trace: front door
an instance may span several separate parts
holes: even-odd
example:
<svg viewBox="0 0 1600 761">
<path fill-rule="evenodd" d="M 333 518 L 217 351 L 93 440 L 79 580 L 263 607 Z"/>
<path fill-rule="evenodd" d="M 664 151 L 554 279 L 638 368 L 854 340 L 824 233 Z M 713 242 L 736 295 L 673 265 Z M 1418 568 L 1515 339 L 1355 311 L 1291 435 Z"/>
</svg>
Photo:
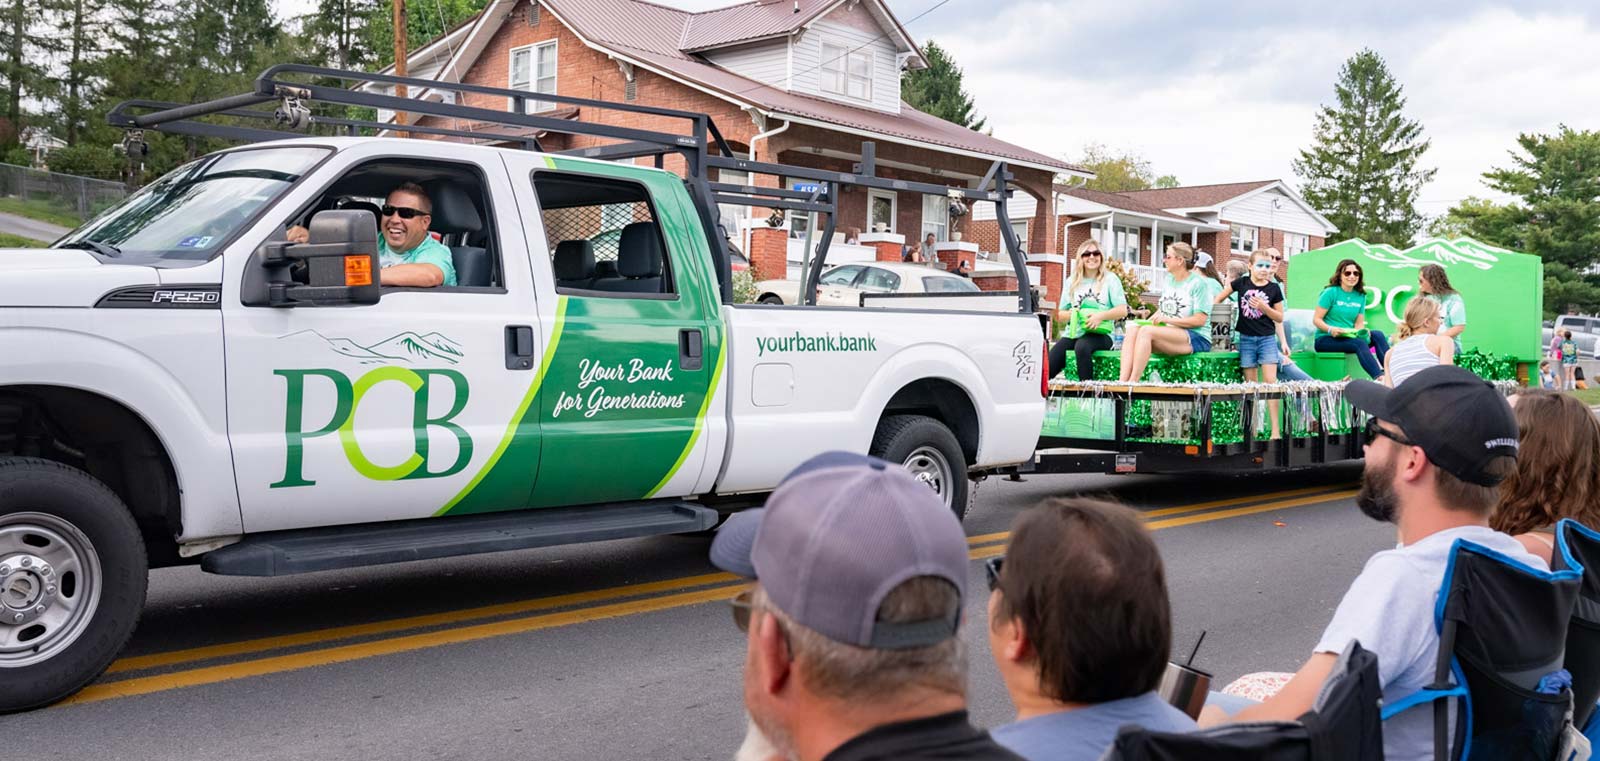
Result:
<svg viewBox="0 0 1600 761">
<path fill-rule="evenodd" d="M 537 426 L 521 424 L 519 413 L 531 400 L 542 347 L 522 230 L 495 221 L 514 218 L 512 195 L 504 168 L 497 163 L 477 163 L 483 155 L 440 141 L 425 162 L 374 155 L 383 147 L 358 146 L 336 157 L 321 187 L 297 189 L 279 208 L 284 216 L 337 199 L 366 198 L 414 177 L 433 193 L 460 193 L 476 205 L 475 216 L 434 205 L 430 229 L 456 231 L 446 244 L 476 244 L 494 261 L 490 286 L 386 289 L 377 305 L 281 308 L 242 306 L 239 297 L 242 272 L 252 249 L 290 219 L 267 219 L 233 251 L 224 288 L 228 422 L 245 528 L 248 532 L 428 517 L 451 510 L 470 494 L 481 509 L 526 508 L 537 468 Z M 510 440 L 534 443 L 516 450 L 533 456 L 506 457 Z M 492 464 L 502 476 L 490 485 L 482 482 Z M 519 347 L 528 358 L 515 364 L 508 355 Z"/>
</svg>

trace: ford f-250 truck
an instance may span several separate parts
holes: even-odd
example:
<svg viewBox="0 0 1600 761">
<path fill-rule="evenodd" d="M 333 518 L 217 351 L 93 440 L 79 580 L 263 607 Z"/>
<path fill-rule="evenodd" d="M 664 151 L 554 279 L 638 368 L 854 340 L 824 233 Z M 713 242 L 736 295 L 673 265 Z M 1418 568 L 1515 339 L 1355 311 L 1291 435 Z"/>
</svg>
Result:
<svg viewBox="0 0 1600 761">
<path fill-rule="evenodd" d="M 1030 459 L 1043 417 L 1043 341 L 1014 239 L 1009 246 L 1023 286 L 1011 311 L 918 310 L 914 299 L 879 309 L 734 304 L 716 202 L 829 212 L 840 182 L 890 186 L 870 170 L 847 175 L 731 159 L 704 115 L 649 110 L 688 119 L 696 134 L 669 139 L 642 130 L 614 153 L 687 155 L 689 179 L 650 166 L 436 140 L 310 136 L 255 143 L 207 155 L 168 174 L 45 249 L 0 251 L 0 711 L 26 709 L 65 697 L 102 673 L 131 634 L 144 600 L 148 568 L 195 562 L 215 574 L 275 575 L 651 534 L 707 531 L 727 512 L 758 503 L 796 463 L 829 448 L 869 452 L 908 466 L 960 514 L 969 504 L 969 476 Z M 456 284 L 433 288 L 383 287 L 373 202 L 406 181 L 422 185 L 432 203 L 431 228 L 451 251 Z M 218 135 L 200 116 L 278 100 L 287 114 L 319 97 L 569 131 L 586 125 L 514 112 L 494 112 L 279 81 L 293 66 L 264 73 L 255 95 L 121 119 L 128 128 Z M 829 193 L 722 187 L 703 178 L 712 166 L 826 181 Z M 974 201 L 1005 197 L 1003 164 L 987 190 L 959 190 Z M 307 225 L 310 242 L 289 243 L 288 226 Z M 255 141 L 284 134 L 248 128 L 236 134 Z M 586 107 L 640 107 L 569 99 Z"/>
</svg>

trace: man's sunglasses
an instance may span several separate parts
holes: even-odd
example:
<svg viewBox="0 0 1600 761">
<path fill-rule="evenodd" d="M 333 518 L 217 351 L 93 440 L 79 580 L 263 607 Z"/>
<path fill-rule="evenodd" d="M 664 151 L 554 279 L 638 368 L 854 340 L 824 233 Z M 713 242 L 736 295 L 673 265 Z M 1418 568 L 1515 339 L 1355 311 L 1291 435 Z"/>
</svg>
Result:
<svg viewBox="0 0 1600 761">
<path fill-rule="evenodd" d="M 389 205 L 381 206 L 381 213 L 383 217 L 394 216 L 398 216 L 402 219 L 410 220 L 418 216 L 428 216 L 429 212 L 410 207 L 404 207 Z"/>
<path fill-rule="evenodd" d="M 1004 562 L 1004 555 L 988 558 L 984 564 L 989 591 L 993 591 L 999 586 L 1000 576 Z"/>
<path fill-rule="evenodd" d="M 1381 436 L 1390 439 L 1403 446 L 1418 446 L 1417 444 L 1399 433 L 1393 432 L 1381 427 L 1377 418 L 1369 418 L 1365 427 L 1366 444 L 1370 445 L 1375 442 L 1377 437 Z"/>
</svg>

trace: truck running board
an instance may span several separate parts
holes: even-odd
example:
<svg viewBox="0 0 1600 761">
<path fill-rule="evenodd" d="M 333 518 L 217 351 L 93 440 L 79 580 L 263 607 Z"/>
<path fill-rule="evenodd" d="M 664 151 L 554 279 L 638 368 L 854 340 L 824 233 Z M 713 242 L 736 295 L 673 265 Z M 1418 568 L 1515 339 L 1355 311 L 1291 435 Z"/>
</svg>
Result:
<svg viewBox="0 0 1600 761">
<path fill-rule="evenodd" d="M 703 531 L 716 526 L 719 514 L 713 508 L 684 502 L 654 501 L 580 507 L 535 509 L 512 512 L 275 532 L 246 537 L 243 541 L 203 555 L 201 565 L 205 572 L 225 575 L 276 576 L 428 559 L 645 536 Z"/>
</svg>

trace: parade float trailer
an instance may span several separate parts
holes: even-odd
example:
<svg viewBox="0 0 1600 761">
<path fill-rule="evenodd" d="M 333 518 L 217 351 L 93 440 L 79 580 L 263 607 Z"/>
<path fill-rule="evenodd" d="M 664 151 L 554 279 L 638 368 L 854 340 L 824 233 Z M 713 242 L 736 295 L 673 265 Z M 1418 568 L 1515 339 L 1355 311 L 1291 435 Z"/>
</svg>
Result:
<svg viewBox="0 0 1600 761">
<path fill-rule="evenodd" d="M 1018 472 L 1080 473 L 1187 472 L 1247 472 L 1309 467 L 1361 458 L 1363 415 L 1344 402 L 1342 391 L 1349 378 L 1366 378 L 1353 354 L 1316 352 L 1311 318 L 1319 295 L 1340 262 L 1349 258 L 1362 265 L 1367 293 L 1366 325 L 1392 336 L 1410 299 L 1418 297 L 1418 272 L 1426 264 L 1441 264 L 1465 301 L 1469 320 L 1456 363 L 1509 391 L 1524 382 L 1539 359 L 1543 272 L 1541 259 L 1465 239 L 1431 240 L 1403 250 L 1353 239 L 1295 256 L 1287 289 L 1286 329 L 1294 362 L 1314 378 L 1307 382 L 1244 383 L 1235 351 L 1216 351 L 1177 357 L 1153 356 L 1143 378 L 1136 382 L 1117 382 L 1119 353 L 1108 350 L 1095 354 L 1095 381 L 1053 379 L 1035 461 Z M 1280 400 L 1282 438 L 1270 439 L 1269 400 Z M 1219 315 L 1216 333 L 1227 333 Z"/>
</svg>

